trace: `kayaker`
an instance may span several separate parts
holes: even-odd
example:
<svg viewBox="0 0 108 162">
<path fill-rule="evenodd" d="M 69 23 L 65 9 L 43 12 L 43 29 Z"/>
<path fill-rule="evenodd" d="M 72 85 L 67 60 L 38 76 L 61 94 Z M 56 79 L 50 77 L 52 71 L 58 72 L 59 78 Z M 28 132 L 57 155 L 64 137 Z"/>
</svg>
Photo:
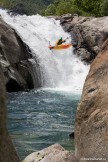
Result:
<svg viewBox="0 0 108 162">
<path fill-rule="evenodd" d="M 63 40 L 62 37 L 56 42 L 56 47 L 57 45 L 61 45 L 61 44 L 66 42 L 66 40 Z"/>
<path fill-rule="evenodd" d="M 49 41 L 49 43 L 50 47 L 49 45 L 50 49 L 50 50 L 60 45 L 62 45 L 62 43 L 65 43 L 68 38 L 69 40 L 69 37 L 68 37 L 64 40 L 63 41 L 62 37 L 56 42 L 55 46 L 51 46 L 50 43 Z"/>
<path fill-rule="evenodd" d="M 62 37 L 56 42 L 55 46 L 50 47 L 50 49 L 52 49 L 56 46 L 60 45 L 65 42 L 67 41 L 65 40 L 63 40 Z M 50 45 L 50 42 L 49 43 Z"/>
</svg>

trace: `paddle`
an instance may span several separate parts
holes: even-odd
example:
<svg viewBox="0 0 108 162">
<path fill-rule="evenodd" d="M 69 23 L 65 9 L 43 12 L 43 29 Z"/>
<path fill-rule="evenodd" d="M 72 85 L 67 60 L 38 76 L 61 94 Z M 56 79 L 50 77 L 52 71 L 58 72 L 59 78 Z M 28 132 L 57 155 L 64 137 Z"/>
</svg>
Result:
<svg viewBox="0 0 108 162">
<path fill-rule="evenodd" d="M 65 41 L 71 37 L 70 35 L 69 37 L 68 37 L 63 41 Z"/>
</svg>

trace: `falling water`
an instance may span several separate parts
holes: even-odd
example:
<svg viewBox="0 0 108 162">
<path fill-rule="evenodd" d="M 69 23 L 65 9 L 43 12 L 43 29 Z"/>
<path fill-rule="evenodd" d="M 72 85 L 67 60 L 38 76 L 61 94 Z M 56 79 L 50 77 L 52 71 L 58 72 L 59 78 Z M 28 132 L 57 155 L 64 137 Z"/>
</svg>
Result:
<svg viewBox="0 0 108 162">
<path fill-rule="evenodd" d="M 73 52 L 73 47 L 63 50 L 49 50 L 49 40 L 51 45 L 55 45 L 55 42 L 61 37 L 65 40 L 68 36 L 67 43 L 71 43 L 70 35 L 63 31 L 59 21 L 54 20 L 53 18 L 49 18 L 43 17 L 39 15 L 27 16 L 25 15 L 21 16 L 11 17 L 5 12 L 7 11 L 0 10 L 0 13 L 5 21 L 13 28 L 15 29 L 21 38 L 29 47 L 32 53 L 34 59 L 30 59 L 29 62 L 34 67 L 29 70 L 33 70 L 32 74 L 36 74 L 36 81 L 38 72 L 37 65 L 34 63 L 38 62 L 40 68 L 41 74 L 41 81 L 43 88 L 41 89 L 35 89 L 29 92 L 23 92 L 13 93 L 9 94 L 8 107 L 8 128 L 17 149 L 22 159 L 26 156 L 34 151 L 40 150 L 52 144 L 57 142 L 67 149 L 74 150 L 74 142 L 69 140 L 69 135 L 74 129 L 76 108 L 80 99 L 81 94 L 84 82 L 89 69 L 89 67 L 81 62 L 76 56 Z"/>
<path fill-rule="evenodd" d="M 6 12 L 6 11 L 1 10 L 0 12 L 4 20 L 9 24 L 15 29 L 22 39 L 30 48 L 33 53 L 34 57 L 38 58 L 41 71 L 42 85 L 45 88 L 63 89 L 69 91 L 81 91 L 82 89 L 85 78 L 88 72 L 89 67 L 83 64 L 73 53 L 73 47 L 63 50 L 49 50 L 48 45 L 49 47 L 49 41 L 53 46 L 57 40 L 61 37 L 65 40 L 68 36 L 69 38 L 68 40 L 67 38 L 67 43 L 71 43 L 71 39 L 68 33 L 64 32 L 61 26 L 60 27 L 60 22 L 55 20 L 52 18 L 43 17 L 39 15 L 27 16 L 25 15 L 21 16 L 19 15 L 15 17 L 10 17 Z"/>
</svg>

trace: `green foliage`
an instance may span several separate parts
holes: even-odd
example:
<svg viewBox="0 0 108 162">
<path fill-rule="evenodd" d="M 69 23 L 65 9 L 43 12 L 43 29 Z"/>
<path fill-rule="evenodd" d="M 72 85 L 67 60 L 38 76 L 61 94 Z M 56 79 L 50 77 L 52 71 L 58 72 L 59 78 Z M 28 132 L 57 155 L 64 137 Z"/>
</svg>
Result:
<svg viewBox="0 0 108 162">
<path fill-rule="evenodd" d="M 50 4 L 47 8 L 45 12 L 45 15 L 50 16 L 50 15 L 54 15 L 56 11 L 56 8 L 54 4 Z"/>
<path fill-rule="evenodd" d="M 0 5 L 1 7 L 5 7 L 9 9 L 10 9 L 17 5 L 18 4 L 22 4 L 29 15 L 35 14 L 37 13 L 47 15 L 60 15 L 68 13 L 77 13 L 78 15 L 89 16 L 108 16 L 108 0 L 0 0 Z"/>
<path fill-rule="evenodd" d="M 40 15 L 42 11 L 43 13 L 43 9 L 44 11 L 48 5 L 54 2 L 54 0 L 0 0 L 0 6 L 8 9 L 12 9 L 14 7 L 18 4 L 22 4 L 24 7 L 24 8 L 29 15 L 35 14 L 39 13 Z"/>
<path fill-rule="evenodd" d="M 58 15 L 67 14 L 65 13 L 70 13 L 71 11 L 71 1 L 67 1 L 61 0 L 57 7 L 56 14 Z"/>
<path fill-rule="evenodd" d="M 72 3 L 71 5 L 72 1 L 73 0 L 66 0 L 68 1 L 64 0 L 62 0 L 58 1 L 60 0 L 55 0 L 54 2 L 54 6 L 53 7 L 55 8 L 55 12 L 54 15 L 60 15 L 65 14 L 71 12 L 71 11 Z M 48 11 L 47 8 L 45 11 L 45 15 L 49 15 L 50 14 L 46 11 Z"/>
<path fill-rule="evenodd" d="M 101 11 L 100 11 L 102 16 L 108 16 L 108 0 L 104 0 L 102 4 L 101 5 Z"/>
<path fill-rule="evenodd" d="M 97 0 L 99 1 L 95 0 L 74 0 L 74 5 L 77 5 L 79 9 L 80 9 L 86 13 L 88 13 L 90 15 L 100 16 L 100 10 L 99 10 L 101 6 L 101 5 L 103 2 L 103 0 Z"/>
<path fill-rule="evenodd" d="M 107 16 L 108 14 L 108 0 L 55 0 L 54 3 L 53 9 L 54 8 L 55 8 L 54 12 L 55 11 L 54 15 L 60 15 L 68 13 L 77 13 L 78 15 L 89 16 L 105 16 L 103 15 Z M 45 13 L 45 15 L 50 15 L 50 13 L 46 8 Z"/>
</svg>

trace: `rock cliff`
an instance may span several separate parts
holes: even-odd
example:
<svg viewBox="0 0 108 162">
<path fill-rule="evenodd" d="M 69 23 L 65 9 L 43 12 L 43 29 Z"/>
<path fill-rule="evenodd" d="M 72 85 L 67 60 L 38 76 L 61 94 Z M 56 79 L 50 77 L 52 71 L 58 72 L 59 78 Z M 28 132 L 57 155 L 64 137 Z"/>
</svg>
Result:
<svg viewBox="0 0 108 162">
<path fill-rule="evenodd" d="M 76 121 L 75 142 L 75 146 L 76 156 L 80 162 L 87 162 L 89 157 L 89 161 L 92 162 L 94 158 L 94 161 L 99 161 L 101 162 L 108 161 L 108 38 L 103 45 L 101 51 L 91 65 L 90 71 L 87 77 L 84 87 L 83 92 L 80 103 L 77 109 Z"/>
<path fill-rule="evenodd" d="M 88 63 L 91 63 L 91 66 L 90 71 L 85 82 L 85 83 L 82 95 L 81 100 L 77 109 L 76 121 L 75 136 L 75 154 L 79 162 L 86 162 L 89 160 L 90 162 L 95 161 L 93 162 L 99 161 L 101 162 L 108 161 L 108 105 L 108 69 L 108 17 L 95 18 L 91 17 L 80 17 L 82 16 L 68 14 L 58 18 L 60 21 L 65 31 L 69 32 L 72 38 L 72 42 L 75 48 L 75 54 L 76 54 L 81 57 L 82 60 Z"/>
<path fill-rule="evenodd" d="M 60 19 L 61 25 L 62 25 L 64 30 L 70 33 L 70 34 L 72 38 L 72 43 L 75 48 L 75 53 L 79 56 L 80 56 L 82 60 L 88 63 L 91 63 L 97 55 L 99 52 L 102 44 L 108 36 L 108 17 L 95 18 L 91 17 L 84 17 L 76 15 L 68 14 L 60 17 L 57 19 Z"/>
<path fill-rule="evenodd" d="M 0 63 L 2 67 L 3 72 L 5 77 L 5 84 L 7 88 L 7 92 L 8 90 L 9 92 L 22 90 L 29 89 L 36 87 L 40 87 L 40 80 L 38 79 L 38 75 L 40 74 L 36 74 L 35 73 L 35 77 L 34 74 L 32 62 L 33 57 L 30 50 L 22 41 L 18 35 L 9 25 L 4 22 L 2 18 L 0 18 Z M 35 60 L 37 65 L 37 69 L 38 73 L 39 73 L 39 70 L 38 62 L 39 61 Z M 37 80 L 35 79 L 37 78 Z M 36 76 L 37 75 L 37 77 Z"/>
<path fill-rule="evenodd" d="M 6 92 L 4 82 L 4 77 L 1 69 L 1 65 L 0 68 L 0 162 L 20 162 L 20 160 L 16 152 L 10 137 L 9 136 L 6 126 L 7 120 L 6 121 L 7 116 L 6 105 Z"/>
</svg>

